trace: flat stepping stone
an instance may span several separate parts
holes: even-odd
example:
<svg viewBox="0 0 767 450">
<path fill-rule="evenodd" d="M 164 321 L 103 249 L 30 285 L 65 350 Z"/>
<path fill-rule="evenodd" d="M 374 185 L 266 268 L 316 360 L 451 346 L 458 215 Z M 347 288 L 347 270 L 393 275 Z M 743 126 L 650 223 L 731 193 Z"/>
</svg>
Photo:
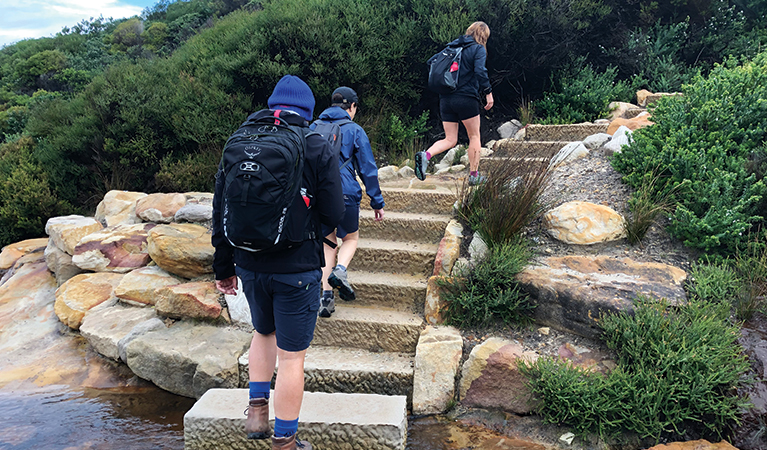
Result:
<svg viewBox="0 0 767 450">
<path fill-rule="evenodd" d="M 363 230 L 362 237 L 358 243 L 358 247 L 351 265 L 351 269 L 373 272 L 383 272 L 414 275 L 428 277 L 432 275 L 436 255 L 439 248 L 438 243 L 427 243 L 407 242 L 368 238 Z"/>
<path fill-rule="evenodd" d="M 359 349 L 311 346 L 307 351 L 304 368 L 305 376 L 305 390 L 311 392 L 320 392 L 359 393 L 407 396 L 409 401 L 412 397 L 414 370 L 414 356 L 406 354 L 386 352 L 377 353 Z M 248 356 L 246 352 L 240 359 L 240 387 L 248 387 Z"/>
<path fill-rule="evenodd" d="M 556 154 L 559 150 L 568 145 L 570 141 L 522 141 L 511 139 L 503 139 L 496 142 L 493 148 L 494 151 L 492 156 L 496 157 L 505 156 L 544 157 L 551 157 Z"/>
<path fill-rule="evenodd" d="M 525 141 L 580 141 L 593 134 L 606 132 L 608 124 L 594 124 L 586 123 L 584 124 L 546 125 L 530 125 L 525 128 Z"/>
<path fill-rule="evenodd" d="M 312 345 L 318 346 L 344 347 L 361 349 L 378 352 L 397 352 L 414 354 L 420 333 L 424 325 L 422 316 L 410 313 L 392 310 L 385 310 L 377 308 L 345 306 L 341 300 L 336 302 L 336 312 L 329 318 L 318 318 Z"/>
<path fill-rule="evenodd" d="M 382 188 L 382 193 L 386 204 L 384 208 L 385 212 L 385 217 L 390 212 L 402 212 L 411 213 L 415 212 L 431 214 L 444 214 L 450 211 L 457 198 L 454 192 L 447 190 L 427 190 L 400 188 Z M 361 208 L 367 210 L 371 209 L 368 201 L 361 201 Z"/>
<path fill-rule="evenodd" d="M 444 235 L 445 228 L 452 218 L 447 215 L 419 213 L 386 212 L 383 221 L 375 221 L 373 210 L 360 210 L 360 235 L 367 238 L 426 243 L 438 243 Z"/>
<path fill-rule="evenodd" d="M 369 394 L 317 393 L 305 392 L 299 419 L 299 438 L 307 441 L 317 449 L 344 449 L 405 450 L 407 422 L 406 397 Z M 215 450 L 269 449 L 271 440 L 247 440 L 244 430 L 246 417 L 243 413 L 248 401 L 248 389 L 211 389 L 206 392 L 184 416 L 184 450 Z M 270 401 L 270 419 L 274 419 L 273 404 Z"/>
<path fill-rule="evenodd" d="M 353 306 L 381 306 L 407 312 L 419 313 L 423 312 L 427 286 L 427 279 L 422 275 L 415 275 L 381 272 L 376 272 L 349 270 L 348 278 L 356 293 L 356 299 L 348 305 Z M 344 301 L 337 298 L 336 303 L 341 303 Z"/>
</svg>

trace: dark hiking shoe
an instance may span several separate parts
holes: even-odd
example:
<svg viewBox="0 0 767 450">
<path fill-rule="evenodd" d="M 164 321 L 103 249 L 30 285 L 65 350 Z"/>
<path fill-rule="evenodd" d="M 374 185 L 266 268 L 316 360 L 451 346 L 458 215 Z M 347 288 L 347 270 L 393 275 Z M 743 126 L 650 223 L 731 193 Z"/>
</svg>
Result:
<svg viewBox="0 0 767 450">
<path fill-rule="evenodd" d="M 422 151 L 416 153 L 414 158 L 415 162 L 415 169 L 414 167 L 416 177 L 421 181 L 425 180 L 426 172 L 428 165 L 428 160 L 426 156 L 426 152 Z"/>
<path fill-rule="evenodd" d="M 337 267 L 332 270 L 327 282 L 334 288 L 339 289 L 339 296 L 346 301 L 353 301 L 356 297 L 354 290 L 348 280 L 347 271 Z"/>
<path fill-rule="evenodd" d="M 245 429 L 248 439 L 268 439 L 272 434 L 271 428 L 269 422 L 269 400 L 264 398 L 249 399 L 249 405 L 246 411 L 247 417 L 245 425 Z"/>
<path fill-rule="evenodd" d="M 331 294 L 331 296 L 323 296 L 320 300 L 320 306 L 318 314 L 321 317 L 325 318 L 329 318 L 335 310 L 335 303 L 334 298 Z"/>
<path fill-rule="evenodd" d="M 468 182 L 469 186 L 476 186 L 485 183 L 487 179 L 486 177 L 478 174 L 479 175 L 474 176 L 470 175 L 469 178 Z"/>
<path fill-rule="evenodd" d="M 312 445 L 305 441 L 298 440 L 295 434 L 287 437 L 272 437 L 272 450 L 295 450 L 299 449 L 306 450 L 312 450 Z"/>
</svg>

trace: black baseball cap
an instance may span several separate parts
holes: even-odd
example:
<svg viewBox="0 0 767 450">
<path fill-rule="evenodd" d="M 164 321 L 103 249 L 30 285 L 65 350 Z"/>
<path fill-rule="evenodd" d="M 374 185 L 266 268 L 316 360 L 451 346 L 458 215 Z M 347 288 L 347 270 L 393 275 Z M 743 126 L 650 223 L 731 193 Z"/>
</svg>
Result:
<svg viewBox="0 0 767 450">
<path fill-rule="evenodd" d="M 352 89 L 348 87 L 343 86 L 334 90 L 331 96 L 331 102 L 333 102 L 333 98 L 338 94 L 340 94 L 342 98 L 342 103 L 349 103 L 347 104 L 355 103 L 359 104 L 357 93 Z"/>
</svg>

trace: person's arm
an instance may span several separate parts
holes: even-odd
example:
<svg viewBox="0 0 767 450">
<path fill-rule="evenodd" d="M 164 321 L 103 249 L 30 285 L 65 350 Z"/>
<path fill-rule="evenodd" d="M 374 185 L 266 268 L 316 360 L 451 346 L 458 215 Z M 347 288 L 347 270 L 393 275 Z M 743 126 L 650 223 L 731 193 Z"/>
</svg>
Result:
<svg viewBox="0 0 767 450">
<path fill-rule="evenodd" d="M 225 180 L 224 172 L 219 168 L 216 178 L 214 195 L 213 200 L 213 211 L 211 245 L 215 248 L 213 266 L 217 287 L 222 293 L 233 295 L 237 285 L 234 264 L 234 249 L 224 236 L 221 219 L 222 211 L 222 199 Z"/>
<path fill-rule="evenodd" d="M 479 87 L 480 95 L 487 97 L 489 96 L 489 101 L 492 102 L 492 89 L 486 67 L 486 62 L 487 54 L 483 45 L 476 45 L 475 48 L 476 48 L 474 58 L 474 70 L 475 76 L 479 83 Z"/>
<path fill-rule="evenodd" d="M 356 165 L 365 188 L 367 194 L 370 198 L 370 205 L 373 210 L 381 210 L 380 219 L 376 213 L 376 217 L 379 221 L 383 216 L 383 209 L 385 205 L 378 179 L 378 171 L 369 139 L 364 131 L 361 127 L 355 131 L 354 151 L 353 158 L 356 158 Z"/>
</svg>

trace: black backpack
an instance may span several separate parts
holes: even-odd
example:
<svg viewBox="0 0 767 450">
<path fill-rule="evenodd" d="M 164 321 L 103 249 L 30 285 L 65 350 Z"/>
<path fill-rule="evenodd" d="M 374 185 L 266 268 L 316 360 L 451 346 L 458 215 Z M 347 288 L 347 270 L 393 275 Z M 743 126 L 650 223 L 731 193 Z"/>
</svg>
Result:
<svg viewBox="0 0 767 450">
<path fill-rule="evenodd" d="M 431 57 L 427 62 L 430 66 L 428 80 L 428 88 L 433 91 L 439 94 L 450 94 L 456 90 L 458 83 L 458 76 L 460 69 L 461 57 L 463 46 L 454 46 L 448 45 L 445 49 Z"/>
<path fill-rule="evenodd" d="M 311 197 L 303 186 L 303 173 L 307 135 L 303 127 L 291 125 L 279 117 L 280 110 L 276 110 L 273 115 L 248 120 L 230 137 L 224 147 L 220 168 L 221 176 L 225 176 L 222 200 L 222 230 L 229 243 L 237 248 L 253 252 L 270 252 L 291 248 L 308 239 L 316 239 L 316 231 L 312 225 L 311 212 Z"/>
<path fill-rule="evenodd" d="M 315 126 L 313 132 L 320 134 L 328 140 L 331 146 L 333 153 L 341 157 L 341 148 L 343 144 L 342 139 L 341 126 L 352 122 L 352 120 L 346 119 L 341 119 L 334 122 L 329 122 L 319 119 L 313 123 Z M 338 170 L 342 170 L 352 161 L 349 158 Z"/>
</svg>

